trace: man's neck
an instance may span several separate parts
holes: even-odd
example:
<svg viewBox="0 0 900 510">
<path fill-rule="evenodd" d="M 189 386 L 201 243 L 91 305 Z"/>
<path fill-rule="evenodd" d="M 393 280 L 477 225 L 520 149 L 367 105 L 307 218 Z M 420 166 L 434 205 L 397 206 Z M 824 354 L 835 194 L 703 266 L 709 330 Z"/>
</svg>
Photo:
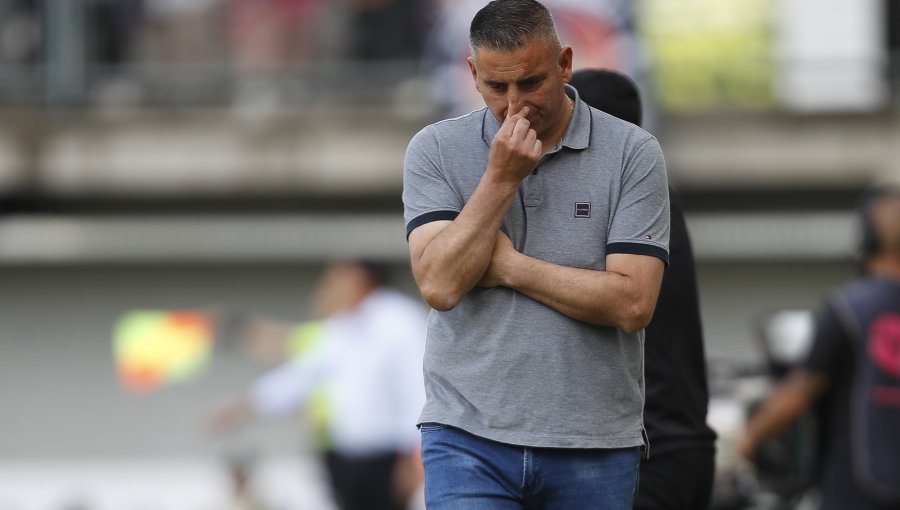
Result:
<svg viewBox="0 0 900 510">
<path fill-rule="evenodd" d="M 879 255 L 871 258 L 867 265 L 868 272 L 870 275 L 888 278 L 900 281 L 900 255 Z"/>
</svg>

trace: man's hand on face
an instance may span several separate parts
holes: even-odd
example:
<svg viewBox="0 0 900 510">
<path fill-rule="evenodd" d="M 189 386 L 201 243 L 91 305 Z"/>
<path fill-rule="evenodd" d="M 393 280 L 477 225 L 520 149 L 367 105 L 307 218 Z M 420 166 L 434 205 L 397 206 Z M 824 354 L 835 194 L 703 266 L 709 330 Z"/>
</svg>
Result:
<svg viewBox="0 0 900 510">
<path fill-rule="evenodd" d="M 524 106 L 519 110 L 514 110 L 514 105 L 510 104 L 506 118 L 492 141 L 488 164 L 488 172 L 494 172 L 497 177 L 518 183 L 532 172 L 542 154 L 542 143 L 537 137 L 536 131 L 531 129 L 530 122 L 526 119 L 531 110 L 528 106 Z"/>
</svg>

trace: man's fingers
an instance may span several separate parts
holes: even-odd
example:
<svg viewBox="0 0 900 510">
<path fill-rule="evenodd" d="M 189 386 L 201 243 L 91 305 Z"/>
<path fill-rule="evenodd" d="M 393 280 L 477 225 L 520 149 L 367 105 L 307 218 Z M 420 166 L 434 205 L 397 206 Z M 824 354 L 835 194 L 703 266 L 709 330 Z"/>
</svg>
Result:
<svg viewBox="0 0 900 510">
<path fill-rule="evenodd" d="M 518 112 L 506 118 L 502 124 L 492 144 L 492 152 L 496 149 L 500 157 L 507 159 L 523 158 L 535 161 L 541 156 L 542 145 L 538 139 L 536 131 L 532 129 L 530 121 L 526 118 L 530 111 L 529 106 L 523 106 Z"/>
<path fill-rule="evenodd" d="M 516 136 L 514 132 L 521 122 L 525 121 L 524 128 L 526 129 L 530 126 L 530 122 L 526 118 L 530 112 L 530 108 L 527 106 L 523 106 L 518 112 L 514 113 L 509 108 L 507 111 L 507 116 L 500 128 L 498 135 L 502 133 L 507 137 L 511 137 Z M 519 134 L 523 133 L 520 128 Z"/>
<path fill-rule="evenodd" d="M 516 107 L 515 105 L 509 103 L 506 114 L 506 120 L 514 116 L 527 117 L 530 112 L 530 108 L 527 106 Z"/>
<path fill-rule="evenodd" d="M 508 136 L 512 136 L 514 129 L 520 120 L 523 120 L 524 116 L 522 111 L 527 112 L 527 106 L 521 111 L 514 114 L 510 113 L 510 110 L 507 110 L 507 117 L 501 125 L 500 129 L 497 134 L 504 133 Z"/>
<path fill-rule="evenodd" d="M 533 130 L 530 129 L 530 123 L 527 119 L 521 118 L 515 121 L 510 137 L 522 139 L 527 137 Z"/>
<path fill-rule="evenodd" d="M 541 140 L 537 139 L 536 139 L 532 147 L 532 156 L 536 159 L 540 157 L 543 153 L 542 148 L 542 144 Z"/>
</svg>

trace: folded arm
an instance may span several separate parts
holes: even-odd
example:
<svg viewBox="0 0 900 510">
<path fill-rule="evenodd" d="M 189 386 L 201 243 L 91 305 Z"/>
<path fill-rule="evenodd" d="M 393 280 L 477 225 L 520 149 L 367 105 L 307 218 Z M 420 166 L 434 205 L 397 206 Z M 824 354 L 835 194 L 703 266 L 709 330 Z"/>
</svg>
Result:
<svg viewBox="0 0 900 510">
<path fill-rule="evenodd" d="M 640 330 L 649 322 L 656 304 L 664 270 L 663 260 L 653 256 L 624 254 L 611 254 L 606 257 L 606 269 L 603 271 L 562 266 L 534 258 L 517 252 L 507 236 L 501 232 L 497 237 L 491 263 L 479 285 L 484 286 L 504 286 L 517 290 L 571 318 L 598 325 L 613 326 L 630 333 Z"/>
<path fill-rule="evenodd" d="M 486 170 L 474 192 L 455 219 L 430 222 L 416 228 L 409 234 L 409 247 L 413 274 L 424 300 L 436 310 L 445 311 L 454 308 L 468 291 L 481 279 L 490 263 L 496 236 L 521 182 L 534 168 L 543 152 L 542 146 L 526 117 L 530 110 L 526 106 L 521 112 L 511 115 L 504 121 L 492 142 Z"/>
<path fill-rule="evenodd" d="M 454 308 L 466 293 L 474 287 L 489 265 L 497 232 L 516 192 L 517 186 L 510 189 L 483 181 L 456 219 L 452 221 L 434 221 L 415 228 L 409 235 L 409 247 L 413 275 L 423 298 L 434 310 L 445 311 Z"/>
</svg>

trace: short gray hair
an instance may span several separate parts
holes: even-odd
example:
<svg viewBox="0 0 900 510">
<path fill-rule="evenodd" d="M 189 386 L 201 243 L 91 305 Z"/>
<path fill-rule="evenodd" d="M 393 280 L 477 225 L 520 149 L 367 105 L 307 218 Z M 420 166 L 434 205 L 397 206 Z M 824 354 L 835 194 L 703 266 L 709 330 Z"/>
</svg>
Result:
<svg viewBox="0 0 900 510">
<path fill-rule="evenodd" d="M 483 48 L 494 50 L 512 50 L 518 48 L 535 39 L 559 45 L 559 39 L 551 13 L 544 5 L 535 0 L 493 0 L 477 12 L 470 25 L 469 40 L 473 55 L 476 49 Z"/>
</svg>

